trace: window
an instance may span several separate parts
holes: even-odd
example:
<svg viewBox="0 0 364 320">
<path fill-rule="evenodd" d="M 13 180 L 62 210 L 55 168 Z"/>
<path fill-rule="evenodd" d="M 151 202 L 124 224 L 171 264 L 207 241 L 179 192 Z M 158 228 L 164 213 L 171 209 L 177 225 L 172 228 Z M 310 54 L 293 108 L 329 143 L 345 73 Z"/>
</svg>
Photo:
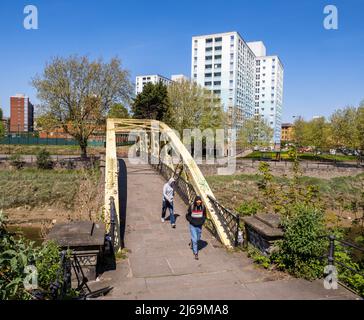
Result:
<svg viewBox="0 0 364 320">
<path fill-rule="evenodd" d="M 221 76 L 221 72 L 215 72 L 214 75 L 216 77 L 220 77 Z"/>
<path fill-rule="evenodd" d="M 222 46 L 219 46 L 215 47 L 215 50 L 217 51 L 222 50 Z"/>
<path fill-rule="evenodd" d="M 217 37 L 216 39 L 215 37 L 215 42 L 221 42 L 222 41 L 222 37 Z"/>
<path fill-rule="evenodd" d="M 222 57 L 222 55 L 215 55 L 215 57 L 213 58 L 217 59 L 221 59 Z"/>
<path fill-rule="evenodd" d="M 206 48 L 205 51 L 207 52 L 211 52 L 212 51 L 212 47 L 208 47 L 210 48 Z"/>
<path fill-rule="evenodd" d="M 216 69 L 221 68 L 221 64 L 215 64 L 214 67 Z"/>
<path fill-rule="evenodd" d="M 214 81 L 214 85 L 221 85 L 221 81 Z"/>
<path fill-rule="evenodd" d="M 205 42 L 208 43 L 212 43 L 213 39 L 212 38 L 208 38 L 208 40 L 207 38 Z"/>
<path fill-rule="evenodd" d="M 256 72 L 259 73 L 260 72 L 260 68 L 256 68 Z"/>
<path fill-rule="evenodd" d="M 221 90 L 213 90 L 213 93 L 216 94 L 221 94 Z"/>
<path fill-rule="evenodd" d="M 205 69 L 211 69 L 212 67 L 211 63 L 210 65 L 205 65 Z"/>
<path fill-rule="evenodd" d="M 211 77 L 212 75 L 212 73 L 205 73 L 205 77 Z"/>
<path fill-rule="evenodd" d="M 212 56 L 207 56 L 206 55 L 205 60 L 210 61 L 208 60 L 212 60 Z"/>
<path fill-rule="evenodd" d="M 210 81 L 206 82 L 205 81 L 205 86 L 211 86 L 212 84 L 212 82 Z"/>
</svg>

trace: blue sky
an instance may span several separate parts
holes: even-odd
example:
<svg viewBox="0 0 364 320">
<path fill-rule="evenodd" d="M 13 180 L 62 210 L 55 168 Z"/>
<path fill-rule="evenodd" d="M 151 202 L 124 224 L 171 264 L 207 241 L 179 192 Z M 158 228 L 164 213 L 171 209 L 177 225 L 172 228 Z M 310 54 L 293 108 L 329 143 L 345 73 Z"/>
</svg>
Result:
<svg viewBox="0 0 364 320">
<path fill-rule="evenodd" d="M 231 31 L 238 31 L 246 41 L 263 40 L 269 53 L 279 55 L 285 67 L 285 83 L 283 121 L 292 121 L 292 116 L 301 115 L 308 119 L 316 115 L 328 115 L 338 108 L 350 105 L 358 105 L 364 96 L 364 0 L 256 0 L 194 1 L 190 0 L 178 1 L 156 0 L 152 1 L 90 0 L 0 0 L 0 105 L 9 116 L 9 96 L 18 93 L 26 93 L 37 104 L 36 93 L 30 84 L 31 78 L 42 70 L 47 60 L 54 56 L 67 56 L 71 54 L 88 55 L 92 58 L 102 57 L 106 59 L 116 55 L 122 59 L 124 67 L 130 71 L 133 83 L 137 74 L 156 73 L 168 76 L 181 73 L 190 76 L 191 52 L 191 39 L 193 35 Z M 30 31 L 23 28 L 23 8 L 29 4 L 37 5 L 39 12 L 39 29 Z M 326 30 L 323 26 L 323 8 L 330 3 L 336 5 L 339 13 L 339 30 Z"/>
</svg>

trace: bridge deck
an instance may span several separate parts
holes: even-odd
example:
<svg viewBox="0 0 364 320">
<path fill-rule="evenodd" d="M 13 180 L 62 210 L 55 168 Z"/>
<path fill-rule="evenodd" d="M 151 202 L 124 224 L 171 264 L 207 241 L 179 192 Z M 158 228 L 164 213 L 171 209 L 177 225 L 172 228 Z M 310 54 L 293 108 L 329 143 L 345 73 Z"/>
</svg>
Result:
<svg viewBox="0 0 364 320">
<path fill-rule="evenodd" d="M 125 160 L 126 167 L 121 166 L 122 171 L 127 171 L 127 181 L 124 181 L 127 193 L 125 245 L 130 251 L 127 258 L 117 263 L 117 270 L 108 272 L 102 275 L 99 285 L 110 284 L 115 289 L 103 299 L 262 299 L 356 299 L 355 295 L 342 288 L 334 291 L 325 290 L 322 281 L 309 282 L 304 280 L 295 279 L 281 273 L 263 270 L 255 266 L 244 252 L 230 253 L 204 228 L 202 237 L 205 246 L 200 252 L 200 260 L 196 261 L 188 245 L 190 239 L 187 220 L 185 220 L 186 206 L 177 195 L 175 203 L 175 213 L 179 215 L 176 229 L 172 229 L 169 222 L 161 223 L 160 219 L 162 196 L 163 179 L 148 165 L 132 165 Z"/>
</svg>

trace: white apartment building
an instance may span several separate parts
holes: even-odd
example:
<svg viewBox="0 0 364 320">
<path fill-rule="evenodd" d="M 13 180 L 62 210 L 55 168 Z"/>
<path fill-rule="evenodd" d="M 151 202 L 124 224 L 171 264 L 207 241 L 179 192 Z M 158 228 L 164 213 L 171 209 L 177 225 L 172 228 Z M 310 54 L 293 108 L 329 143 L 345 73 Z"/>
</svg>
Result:
<svg viewBox="0 0 364 320">
<path fill-rule="evenodd" d="M 171 75 L 171 80 L 175 82 L 189 81 L 189 78 L 186 76 L 182 74 L 177 74 L 179 75 Z"/>
<path fill-rule="evenodd" d="M 253 117 L 254 113 L 255 58 L 255 56 L 253 52 L 238 32 L 229 32 L 197 36 L 192 37 L 192 52 L 191 75 L 192 80 L 219 96 L 225 111 L 229 111 L 231 116 L 232 126 L 239 128 L 243 123 L 244 119 Z"/>
<path fill-rule="evenodd" d="M 136 95 L 142 92 L 144 87 L 146 83 L 151 83 L 156 84 L 160 82 L 161 82 L 165 85 L 170 85 L 168 84 L 172 83 L 172 80 L 163 76 L 157 74 L 155 75 L 141 75 L 136 77 L 136 81 L 135 92 Z"/>
<path fill-rule="evenodd" d="M 270 125 L 273 130 L 273 144 L 280 144 L 281 138 L 282 111 L 283 103 L 283 88 L 284 68 L 278 56 L 266 56 L 266 49 L 262 41 L 258 42 L 252 42 L 248 44 L 256 56 L 255 85 L 255 115 L 265 119 L 266 122 Z"/>
<path fill-rule="evenodd" d="M 136 95 L 142 92 L 145 84 L 150 83 L 157 84 L 158 82 L 162 82 L 163 84 L 168 86 L 169 85 L 173 82 L 179 82 L 185 80 L 189 80 L 189 78 L 183 74 L 171 75 L 171 79 L 168 78 L 157 74 L 155 75 L 141 75 L 136 77 L 136 81 L 135 92 Z"/>
</svg>

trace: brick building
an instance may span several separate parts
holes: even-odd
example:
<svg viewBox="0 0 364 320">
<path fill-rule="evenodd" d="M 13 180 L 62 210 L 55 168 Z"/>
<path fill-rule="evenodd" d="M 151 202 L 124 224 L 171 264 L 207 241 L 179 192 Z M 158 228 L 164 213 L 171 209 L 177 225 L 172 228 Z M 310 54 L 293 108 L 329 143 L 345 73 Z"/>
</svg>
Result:
<svg viewBox="0 0 364 320">
<path fill-rule="evenodd" d="M 33 132 L 34 130 L 34 107 L 27 96 L 21 94 L 17 94 L 17 95 L 10 97 L 10 132 L 16 133 Z"/>
</svg>

